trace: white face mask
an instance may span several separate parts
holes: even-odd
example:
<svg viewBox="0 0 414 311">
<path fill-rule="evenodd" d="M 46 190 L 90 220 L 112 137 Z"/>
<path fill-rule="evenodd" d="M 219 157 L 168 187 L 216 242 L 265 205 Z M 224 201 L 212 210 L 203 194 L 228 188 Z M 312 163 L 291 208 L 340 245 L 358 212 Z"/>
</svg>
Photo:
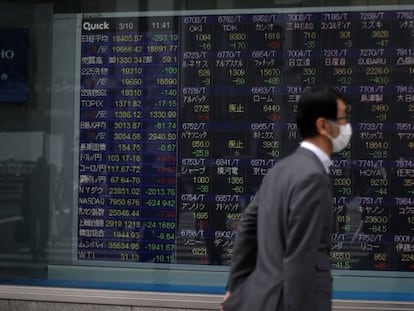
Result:
<svg viewBox="0 0 414 311">
<path fill-rule="evenodd" d="M 336 153 L 342 151 L 348 144 L 352 135 L 352 128 L 350 124 L 348 123 L 344 125 L 338 125 L 334 122 L 329 122 L 333 125 L 334 125 L 339 128 L 340 131 L 338 137 L 334 138 L 328 135 L 328 137 L 331 141 L 333 146 L 333 152 Z"/>
</svg>

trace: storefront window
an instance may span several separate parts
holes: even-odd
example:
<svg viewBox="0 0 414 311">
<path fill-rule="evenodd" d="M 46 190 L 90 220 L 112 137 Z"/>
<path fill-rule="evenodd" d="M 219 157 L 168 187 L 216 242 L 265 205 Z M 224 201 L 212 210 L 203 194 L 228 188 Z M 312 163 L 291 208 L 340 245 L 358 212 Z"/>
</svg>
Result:
<svg viewBox="0 0 414 311">
<path fill-rule="evenodd" d="M 331 256 L 336 298 L 412 300 L 414 262 L 413 237 L 413 99 L 413 70 L 414 6 L 402 3 L 361 3 L 357 1 L 306 1 L 302 3 L 286 0 L 256 4 L 249 1 L 149 1 L 145 2 L 111 1 L 19 3 L 1 2 L 0 107 L 1 218 L 4 241 L 0 247 L 0 277 L 3 283 L 207 293 L 224 293 L 237 223 L 269 168 L 296 148 L 300 140 L 295 127 L 295 101 L 308 86 L 330 83 L 344 95 L 355 134 L 352 143 L 335 158 L 331 173 L 335 194 L 335 228 Z"/>
</svg>

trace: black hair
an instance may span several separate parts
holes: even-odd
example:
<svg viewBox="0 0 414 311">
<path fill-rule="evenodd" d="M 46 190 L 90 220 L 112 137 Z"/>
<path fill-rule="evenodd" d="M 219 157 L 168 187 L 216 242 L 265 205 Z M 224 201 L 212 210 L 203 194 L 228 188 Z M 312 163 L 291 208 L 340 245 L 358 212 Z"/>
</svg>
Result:
<svg viewBox="0 0 414 311">
<path fill-rule="evenodd" d="M 309 89 L 304 92 L 298 101 L 298 108 L 296 118 L 298 130 L 304 139 L 315 136 L 317 134 L 316 125 L 316 120 L 321 117 L 331 120 L 335 120 L 337 117 L 337 99 L 343 99 L 341 94 L 331 87 L 325 86 L 317 86 Z"/>
</svg>

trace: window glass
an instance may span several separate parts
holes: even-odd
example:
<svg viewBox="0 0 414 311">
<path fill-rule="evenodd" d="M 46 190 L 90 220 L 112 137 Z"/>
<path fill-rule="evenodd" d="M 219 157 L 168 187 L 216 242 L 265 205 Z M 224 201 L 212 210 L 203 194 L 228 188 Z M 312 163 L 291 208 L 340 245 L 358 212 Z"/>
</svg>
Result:
<svg viewBox="0 0 414 311">
<path fill-rule="evenodd" d="M 307 87 L 318 84 L 332 84 L 344 95 L 354 131 L 352 144 L 334 158 L 331 174 L 335 193 L 334 209 L 335 227 L 331 256 L 336 298 L 413 300 L 411 289 L 414 266 L 413 233 L 413 208 L 412 105 L 414 7 L 406 4 L 363 6 L 353 2 L 303 2 L 300 8 L 294 1 L 255 3 L 248 1 L 173 1 L 130 2 L 126 1 L 89 1 L 81 4 L 68 1 L 29 4 L 1 3 L 0 122 L 2 148 L 0 154 L 2 189 L 0 199 L 2 230 L 5 238 L 0 248 L 0 276 L 4 283 L 211 293 L 224 293 L 237 223 L 269 168 L 296 148 L 300 139 L 295 131 L 295 101 Z"/>
</svg>

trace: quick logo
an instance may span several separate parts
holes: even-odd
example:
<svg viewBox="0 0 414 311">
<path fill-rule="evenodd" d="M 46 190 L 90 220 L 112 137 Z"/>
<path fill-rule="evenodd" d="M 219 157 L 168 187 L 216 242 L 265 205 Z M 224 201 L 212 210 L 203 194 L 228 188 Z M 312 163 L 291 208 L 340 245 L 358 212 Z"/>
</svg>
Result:
<svg viewBox="0 0 414 311">
<path fill-rule="evenodd" d="M 105 21 L 102 23 L 98 23 L 84 22 L 82 28 L 83 26 L 83 30 L 89 31 L 96 30 L 109 30 L 109 25 L 111 25 L 107 22 Z"/>
</svg>

